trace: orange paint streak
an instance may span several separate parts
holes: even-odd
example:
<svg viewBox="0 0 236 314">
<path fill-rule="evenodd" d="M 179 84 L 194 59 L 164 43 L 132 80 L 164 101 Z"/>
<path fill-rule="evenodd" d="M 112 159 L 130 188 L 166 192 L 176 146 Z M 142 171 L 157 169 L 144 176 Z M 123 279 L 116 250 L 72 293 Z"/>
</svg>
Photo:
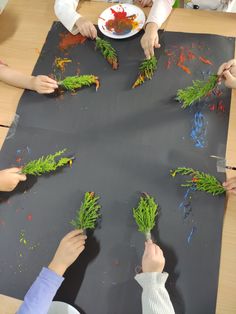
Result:
<svg viewBox="0 0 236 314">
<path fill-rule="evenodd" d="M 212 65 L 213 63 L 209 60 L 201 56 L 200 55 L 199 60 L 206 64 Z"/>
<path fill-rule="evenodd" d="M 59 44 L 59 48 L 62 50 L 65 50 L 78 44 L 82 44 L 88 39 L 80 34 L 74 35 L 73 35 L 69 33 L 65 33 L 67 34 L 61 34 L 61 39 Z"/>
<path fill-rule="evenodd" d="M 191 74 L 191 70 L 186 66 L 185 66 L 182 64 L 178 63 L 177 66 L 179 67 L 188 74 Z"/>
</svg>

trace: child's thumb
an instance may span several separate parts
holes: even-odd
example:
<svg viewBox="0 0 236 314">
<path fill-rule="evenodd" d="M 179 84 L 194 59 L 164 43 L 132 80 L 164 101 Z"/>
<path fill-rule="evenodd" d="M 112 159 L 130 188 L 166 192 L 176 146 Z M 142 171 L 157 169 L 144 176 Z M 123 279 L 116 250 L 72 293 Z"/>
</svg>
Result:
<svg viewBox="0 0 236 314">
<path fill-rule="evenodd" d="M 231 82 L 234 78 L 230 72 L 231 71 L 227 70 L 223 72 L 224 76 L 226 81 Z"/>
</svg>

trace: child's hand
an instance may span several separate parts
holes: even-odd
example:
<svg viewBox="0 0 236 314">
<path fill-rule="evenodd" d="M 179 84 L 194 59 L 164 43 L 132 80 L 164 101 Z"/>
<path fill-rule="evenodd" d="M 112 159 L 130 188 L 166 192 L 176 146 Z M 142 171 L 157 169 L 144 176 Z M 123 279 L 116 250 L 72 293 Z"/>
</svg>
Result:
<svg viewBox="0 0 236 314">
<path fill-rule="evenodd" d="M 143 272 L 160 272 L 160 274 L 163 270 L 165 265 L 165 259 L 163 255 L 163 253 L 159 246 L 158 246 L 151 241 L 153 240 L 147 240 L 149 241 L 145 242 L 145 248 L 144 253 L 142 259 L 142 268 Z"/>
<path fill-rule="evenodd" d="M 85 247 L 85 241 L 87 237 L 87 236 L 83 235 L 83 230 L 74 230 L 69 233 L 62 239 L 52 260 L 48 268 L 52 270 L 58 274 L 62 276 L 67 269 L 78 257 L 84 249 Z"/>
<path fill-rule="evenodd" d="M 141 39 L 141 45 L 144 51 L 146 58 L 149 59 L 153 56 L 154 56 L 154 47 L 156 48 L 160 48 L 158 32 L 158 27 L 156 23 L 152 23 L 152 22 L 146 25 L 145 33 Z"/>
<path fill-rule="evenodd" d="M 83 17 L 81 17 L 77 20 L 76 24 L 79 32 L 82 36 L 88 37 L 92 39 L 95 39 L 97 36 L 97 31 L 94 25 L 90 21 Z"/>
<path fill-rule="evenodd" d="M 20 181 L 24 181 L 26 180 L 26 176 L 23 174 L 21 174 L 19 173 L 21 169 L 16 167 L 12 168 L 6 169 L 0 171 L 0 191 L 4 192 L 8 192 L 14 190 L 14 189 L 18 184 Z"/>
<path fill-rule="evenodd" d="M 234 177 L 227 180 L 227 181 L 223 183 L 223 186 L 226 190 L 228 192 L 236 195 L 236 177 Z"/>
<path fill-rule="evenodd" d="M 233 59 L 227 62 L 222 64 L 218 70 L 218 72 L 217 74 L 222 77 L 225 81 L 225 85 L 230 88 L 236 88 L 236 59 Z"/>
<path fill-rule="evenodd" d="M 58 87 L 58 85 L 56 81 L 47 76 L 42 75 L 38 75 L 31 78 L 31 89 L 36 91 L 40 94 L 46 94 L 53 93 Z"/>
<path fill-rule="evenodd" d="M 134 2 L 136 2 L 142 6 L 143 7 L 151 7 L 153 3 L 153 0 L 137 0 Z"/>
</svg>

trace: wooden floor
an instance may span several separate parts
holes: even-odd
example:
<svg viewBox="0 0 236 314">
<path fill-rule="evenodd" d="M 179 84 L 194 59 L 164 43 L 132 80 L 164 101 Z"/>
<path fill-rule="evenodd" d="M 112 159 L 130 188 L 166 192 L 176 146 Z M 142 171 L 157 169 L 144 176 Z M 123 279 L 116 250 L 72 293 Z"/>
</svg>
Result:
<svg viewBox="0 0 236 314">
<path fill-rule="evenodd" d="M 0 17 L 0 58 L 13 67 L 30 74 L 35 64 L 42 46 L 52 22 L 55 18 L 53 11 L 54 0 L 42 0 L 38 1 L 18 0 L 10 0 L 6 9 Z M 236 197 L 230 196 L 227 202 L 224 223 L 220 273 L 217 307 L 217 314 L 236 314 L 236 238 Z M 236 37 L 236 15 L 230 14 L 202 11 L 197 11 L 177 9 L 172 14 L 165 26 L 166 30 L 202 33 L 209 33 L 227 35 Z M 14 117 L 18 102 L 22 92 L 20 89 L 14 88 L 0 83 L 0 124 L 5 124 L 9 125 Z M 236 91 L 233 91 L 232 98 L 227 147 L 227 158 L 230 164 L 236 164 Z M 95 23 L 100 12 L 110 4 L 95 2 L 84 2 L 81 6 L 80 13 L 89 18 Z M 0 314 L 11 314 L 15 313 L 19 305 L 19 301 L 0 295 Z M 0 128 L 0 148 L 6 135 L 6 128 Z M 235 173 L 228 172 L 227 176 L 231 176 Z"/>
</svg>

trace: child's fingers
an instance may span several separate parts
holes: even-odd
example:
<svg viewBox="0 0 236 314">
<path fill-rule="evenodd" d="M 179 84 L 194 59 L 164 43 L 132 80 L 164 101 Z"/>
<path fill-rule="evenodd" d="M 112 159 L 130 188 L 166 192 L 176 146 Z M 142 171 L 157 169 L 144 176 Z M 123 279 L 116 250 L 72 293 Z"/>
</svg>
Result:
<svg viewBox="0 0 236 314">
<path fill-rule="evenodd" d="M 92 31 L 92 37 L 94 40 L 97 36 L 97 31 L 95 27 L 94 26 L 93 24 Z"/>
<path fill-rule="evenodd" d="M 57 81 L 56 81 L 53 79 L 47 76 L 42 76 L 42 80 L 45 82 L 49 83 L 53 85 L 57 85 Z"/>
<path fill-rule="evenodd" d="M 145 248 L 144 255 L 153 256 L 155 253 L 155 244 L 152 243 L 154 242 L 147 241 L 146 244 Z"/>
<path fill-rule="evenodd" d="M 227 180 L 227 181 L 223 183 L 223 186 L 227 186 L 229 184 L 233 182 L 236 182 L 236 177 L 232 177 L 228 179 Z"/>
<path fill-rule="evenodd" d="M 221 75 L 225 69 L 227 63 L 223 63 L 219 68 L 217 74 L 217 75 Z"/>
<path fill-rule="evenodd" d="M 69 239 L 77 236 L 81 234 L 83 234 L 83 230 L 80 229 L 76 230 L 78 229 L 74 230 L 70 232 L 66 235 L 65 235 L 64 239 Z"/>
<path fill-rule="evenodd" d="M 236 188 L 236 182 L 232 182 L 228 183 L 228 184 L 224 186 L 227 191 L 232 189 Z"/>
<path fill-rule="evenodd" d="M 17 173 L 21 171 L 21 168 L 17 167 L 11 167 L 13 168 L 4 169 L 10 173 Z"/>
<path fill-rule="evenodd" d="M 226 68 L 228 68 L 228 70 L 231 66 L 235 66 L 236 64 L 236 59 L 233 59 L 229 60 L 226 64 Z"/>
<path fill-rule="evenodd" d="M 18 177 L 19 181 L 26 181 L 27 178 L 25 174 L 18 174 Z"/>
<path fill-rule="evenodd" d="M 234 77 L 232 75 L 229 70 L 225 70 L 223 73 L 224 76 L 226 81 L 228 81 L 228 83 L 232 83 L 230 82 L 234 81 Z"/>
</svg>

